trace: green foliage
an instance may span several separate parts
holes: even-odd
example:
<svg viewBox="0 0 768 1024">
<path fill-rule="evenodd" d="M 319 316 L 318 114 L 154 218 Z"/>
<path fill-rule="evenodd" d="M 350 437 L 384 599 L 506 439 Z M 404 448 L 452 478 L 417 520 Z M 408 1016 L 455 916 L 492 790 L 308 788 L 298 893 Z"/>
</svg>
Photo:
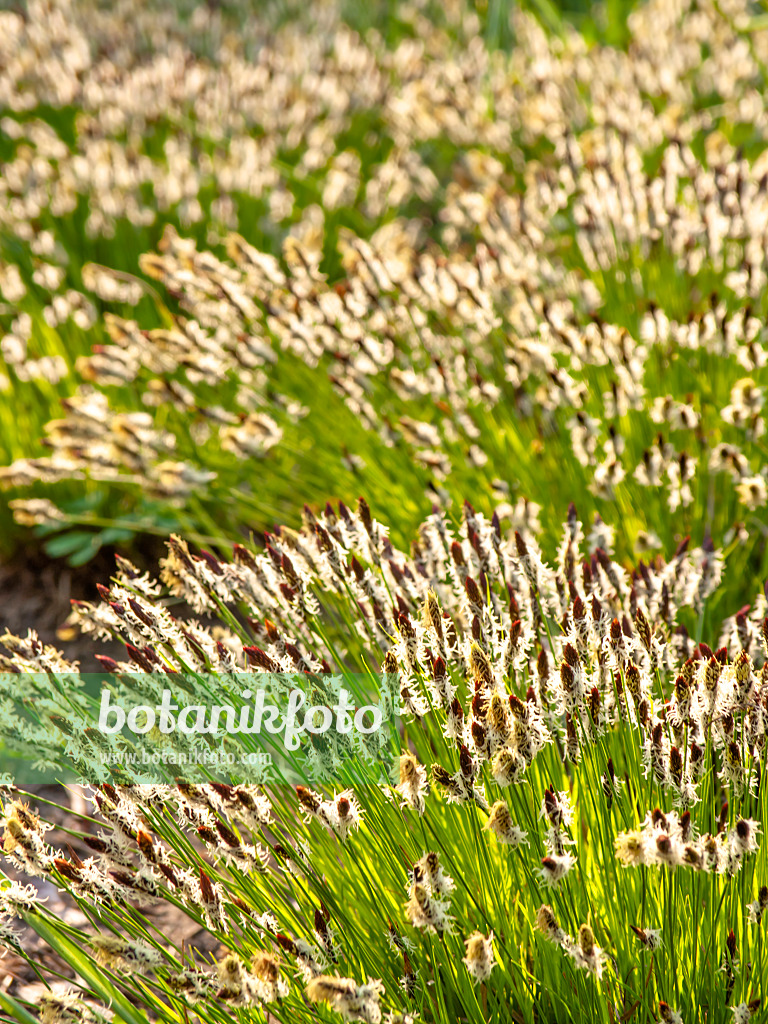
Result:
<svg viewBox="0 0 768 1024">
<path fill-rule="evenodd" d="M 246 671 L 399 677 L 404 718 L 400 772 L 390 785 L 364 786 L 322 741 L 307 760 L 305 786 L 258 788 L 233 771 L 232 786 L 156 786 L 124 769 L 114 787 L 87 771 L 102 747 L 74 667 L 31 634 L 2 637 L 0 738 L 59 779 L 78 772 L 92 787 L 93 813 L 69 818 L 69 854 L 10 781 L 3 787 L 2 854 L 18 872 L 61 887 L 88 921 L 75 929 L 9 878 L 0 887 L 0 939 L 48 981 L 54 977 L 12 930 L 15 917 L 42 937 L 74 974 L 73 990 L 32 1004 L 0 992 L 4 1020 L 62 1023 L 386 1020 L 388 1024 L 747 1021 L 765 1001 L 766 789 L 768 474 L 765 467 L 766 301 L 768 27 L 745 2 L 483 2 L 162 4 L 54 1 L 0 17 L 0 325 L 0 480 L 10 499 L 0 513 L 2 554 L 31 526 L 51 556 L 82 566 L 103 547 L 127 549 L 142 535 L 173 536 L 159 586 L 123 559 L 100 604 L 75 602 L 70 624 L 125 644 L 128 661 L 101 660 L 141 701 L 153 698 L 152 672 L 205 703 Z M 196 923 L 206 942 L 182 943 L 144 910 L 153 902 Z M 388 527 L 374 521 L 358 493 L 368 494 Z"/>
<path fill-rule="evenodd" d="M 371 784 L 378 762 L 369 748 L 367 777 L 327 732 L 295 755 L 303 783 L 293 788 L 266 773 L 258 786 L 235 753 L 260 749 L 261 735 L 219 731 L 192 737 L 204 754 L 233 754 L 226 784 L 202 757 L 173 784 L 133 755 L 168 751 L 180 739 L 172 730 L 106 736 L 98 725 L 101 702 L 60 654 L 34 640 L 5 635 L 2 736 L 14 749 L 31 748 L 46 773 L 75 771 L 92 786 L 93 812 L 68 818 L 69 857 L 11 786 L 3 803 L 4 855 L 24 874 L 53 881 L 74 899 L 89 921 L 81 931 L 59 921 L 34 894 L 0 886 L 0 921 L 5 941 L 27 956 L 11 928 L 14 915 L 47 941 L 79 978 L 69 1002 L 94 1021 L 107 1005 L 121 1022 L 246 1019 L 450 1022 L 632 1020 L 748 1020 L 764 998 L 767 848 L 759 828 L 766 819 L 766 599 L 758 594 L 754 608 L 709 634 L 717 653 L 690 638 L 683 624 L 717 594 L 721 554 L 691 548 L 631 579 L 570 512 L 556 567 L 540 560 L 535 528 L 507 535 L 467 505 L 459 531 L 437 514 L 420 529 L 415 560 L 396 550 L 363 502 L 357 512 L 330 510 L 301 530 L 275 533 L 268 554 L 237 549 L 233 563 L 221 562 L 173 538 L 161 573 L 171 595 L 124 560 L 100 604 L 78 603 L 75 615 L 83 628 L 125 640 L 130 661 L 102 663 L 121 685 L 124 707 L 158 705 L 167 688 L 175 710 L 231 703 L 240 711 L 259 688 L 297 676 L 319 692 L 334 677 L 355 689 L 355 672 L 399 680 L 403 750 L 391 781 Z M 182 944 L 149 906 L 194 922 L 219 952 L 211 960 L 200 938 Z M 170 613 L 169 598 L 182 598 L 216 623 L 207 627 Z M 591 555 L 591 575 L 579 569 L 582 555 Z"/>
</svg>

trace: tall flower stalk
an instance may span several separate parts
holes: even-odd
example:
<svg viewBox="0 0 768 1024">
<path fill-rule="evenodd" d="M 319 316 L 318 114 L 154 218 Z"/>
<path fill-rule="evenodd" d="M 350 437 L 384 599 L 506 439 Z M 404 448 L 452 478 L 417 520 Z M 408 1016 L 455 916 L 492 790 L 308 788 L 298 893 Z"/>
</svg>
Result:
<svg viewBox="0 0 768 1024">
<path fill-rule="evenodd" d="M 229 782 L 94 783 L 91 809 L 68 834 L 68 846 L 53 840 L 38 800 L 7 785 L 3 799 L 3 854 L 21 875 L 52 881 L 83 908 L 89 923 L 80 933 L 54 916 L 30 889 L 7 881 L 2 892 L 5 943 L 26 955 L 12 928 L 16 916 L 48 942 L 81 978 L 68 998 L 133 1023 L 145 1012 L 157 1021 L 247 1019 L 257 1008 L 277 1020 L 447 1021 L 664 1020 L 747 1020 L 764 998 L 765 805 L 766 601 L 762 593 L 706 643 L 691 633 L 721 582 L 721 552 L 681 545 L 672 557 L 627 569 L 614 559 L 603 523 L 601 547 L 587 541 L 576 508 L 570 510 L 555 563 L 545 559 L 533 529 L 507 533 L 466 503 L 458 525 L 437 511 L 425 521 L 408 554 L 398 551 L 364 502 L 306 514 L 302 531 L 276 530 L 260 554 L 238 545 L 229 563 L 172 538 L 157 582 L 122 560 L 100 603 L 77 603 L 73 613 L 83 629 L 125 641 L 127 658 L 102 662 L 144 704 L 150 671 L 223 688 L 238 671 L 350 676 L 361 668 L 397 678 L 402 718 L 399 761 L 387 783 L 346 785 L 345 763 L 319 751 L 300 762 L 302 785 L 252 784 L 232 773 Z M 40 759 L 85 770 L 95 756 L 96 731 L 62 732 L 66 706 L 86 717 L 96 711 L 67 684 L 76 669 L 33 635 L 3 638 L 8 694 L 22 672 L 33 719 L 21 738 L 38 749 Z M 213 938 L 217 951 L 213 962 L 192 942 L 182 948 L 152 918 L 156 904 L 168 903 Z M 177 618 L 166 594 L 210 619 Z M 4 728 L 9 741 L 20 742 L 19 723 L 7 709 Z M 51 1020 L 65 1020 L 68 1010 L 45 1010 Z"/>
</svg>

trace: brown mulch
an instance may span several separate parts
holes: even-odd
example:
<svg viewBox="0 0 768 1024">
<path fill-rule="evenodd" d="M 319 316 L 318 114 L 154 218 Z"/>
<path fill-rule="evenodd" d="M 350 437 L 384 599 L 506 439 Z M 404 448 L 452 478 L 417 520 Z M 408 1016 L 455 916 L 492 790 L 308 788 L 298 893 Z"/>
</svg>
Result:
<svg viewBox="0 0 768 1024">
<path fill-rule="evenodd" d="M 6 630 L 24 637 L 29 629 L 34 629 L 44 643 L 58 647 L 69 660 L 80 662 L 81 671 L 97 671 L 102 668 L 93 656 L 98 653 L 121 656 L 121 645 L 95 643 L 93 638 L 68 631 L 67 640 L 58 635 L 71 612 L 71 600 L 98 600 L 97 583 L 107 583 L 114 572 L 114 557 L 112 553 L 102 552 L 84 567 L 73 568 L 60 560 L 51 560 L 40 551 L 21 551 L 10 561 L 0 566 L 0 634 Z"/>
</svg>

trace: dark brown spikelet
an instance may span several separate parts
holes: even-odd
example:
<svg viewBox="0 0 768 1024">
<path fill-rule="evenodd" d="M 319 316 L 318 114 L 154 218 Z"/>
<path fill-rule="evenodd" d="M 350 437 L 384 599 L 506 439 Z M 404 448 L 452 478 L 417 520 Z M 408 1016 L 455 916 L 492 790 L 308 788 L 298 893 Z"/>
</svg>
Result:
<svg viewBox="0 0 768 1024">
<path fill-rule="evenodd" d="M 294 956 L 298 955 L 298 950 L 294 941 L 289 937 L 282 933 L 279 933 L 275 936 L 275 940 L 282 950 L 288 954 Z"/>
<path fill-rule="evenodd" d="M 679 749 L 673 746 L 670 751 L 669 766 L 670 774 L 677 787 L 681 786 L 683 771 L 683 759 Z"/>
<path fill-rule="evenodd" d="M 227 783 L 215 782 L 209 782 L 208 784 L 210 788 L 214 790 L 221 799 L 231 802 L 236 800 L 238 795 L 235 790 L 235 787 Z"/>
<path fill-rule="evenodd" d="M 265 633 L 268 640 L 273 643 L 277 642 L 280 638 L 280 633 L 276 624 L 271 619 L 264 617 L 263 624 Z"/>
<path fill-rule="evenodd" d="M 201 895 L 203 900 L 206 904 L 212 904 L 217 902 L 215 890 L 209 877 L 202 867 L 199 870 L 199 878 Z"/>
<path fill-rule="evenodd" d="M 615 769 L 612 759 L 609 758 L 606 765 L 606 769 L 602 779 L 602 788 L 609 809 L 612 807 L 614 795 L 615 783 Z"/>
<path fill-rule="evenodd" d="M 473 721 L 471 727 L 471 732 L 473 741 L 478 750 L 484 750 L 487 742 L 487 731 L 481 723 L 477 721 Z"/>
<path fill-rule="evenodd" d="M 274 985 L 278 982 L 280 974 L 280 965 L 279 961 L 273 954 L 267 953 L 262 953 L 254 959 L 252 966 L 254 974 L 262 981 L 270 985 Z"/>
<path fill-rule="evenodd" d="M 560 669 L 560 675 L 561 683 L 565 692 L 569 693 L 572 691 L 574 683 L 574 674 L 572 669 L 567 662 L 562 662 Z"/>
<path fill-rule="evenodd" d="M 443 640 L 442 614 L 436 594 L 433 590 L 429 590 L 423 606 L 422 617 L 423 625 L 434 630 L 440 640 Z"/>
<path fill-rule="evenodd" d="M 466 564 L 462 548 L 459 542 L 454 540 L 451 544 L 451 556 L 456 566 L 461 567 L 465 566 Z"/>
<path fill-rule="evenodd" d="M 327 936 L 328 932 L 328 924 L 330 920 L 330 915 L 326 909 L 315 908 L 314 913 L 314 928 L 320 935 Z"/>
<path fill-rule="evenodd" d="M 138 830 L 136 838 L 137 844 L 142 855 L 147 860 L 154 863 L 157 857 L 151 835 L 143 830 Z"/>
<path fill-rule="evenodd" d="M 363 497 L 359 497 L 357 511 L 360 519 L 367 533 L 371 535 L 373 527 L 373 521 L 369 505 Z"/>
<path fill-rule="evenodd" d="M 255 646 L 244 646 L 243 650 L 248 659 L 249 663 L 265 671 L 275 673 L 279 671 L 279 667 L 276 662 L 259 647 Z"/>
<path fill-rule="evenodd" d="M 523 720 L 527 717 L 527 710 L 525 705 L 515 694 L 510 694 L 508 700 L 509 706 L 512 713 L 516 718 Z"/>
<path fill-rule="evenodd" d="M 515 619 L 510 626 L 510 645 L 513 651 L 517 649 L 522 631 L 522 623 L 520 619 Z"/>
<path fill-rule="evenodd" d="M 292 562 L 287 554 L 282 554 L 280 562 L 280 568 L 287 581 L 295 588 L 299 587 L 301 582 L 300 578 L 296 572 Z"/>
<path fill-rule="evenodd" d="M 570 713 L 566 712 L 565 720 L 566 724 L 566 753 L 568 758 L 575 763 L 578 759 L 579 747 L 579 742 L 576 727 L 573 716 Z"/>
<path fill-rule="evenodd" d="M 659 835 L 656 839 L 656 845 L 659 852 L 662 856 L 669 856 L 672 849 L 672 844 L 668 835 Z"/>
<path fill-rule="evenodd" d="M 546 652 L 542 647 L 537 657 L 537 673 L 540 683 L 545 683 L 549 675 L 548 657 Z"/>
<path fill-rule="evenodd" d="M 625 676 L 626 688 L 632 696 L 636 703 L 640 702 L 642 698 L 641 679 L 639 669 L 633 662 L 627 665 Z"/>
<path fill-rule="evenodd" d="M 690 695 L 690 684 L 683 675 L 678 675 L 675 681 L 675 695 L 678 705 L 678 709 L 682 706 L 687 705 L 688 699 Z"/>
<path fill-rule="evenodd" d="M 489 687 L 493 685 L 493 674 L 490 662 L 487 655 L 477 643 L 473 642 L 470 649 L 469 661 L 470 669 L 476 682 Z"/>
<path fill-rule="evenodd" d="M 256 570 L 258 565 L 254 557 L 249 550 L 240 544 L 235 544 L 233 548 L 233 559 L 236 564 L 242 565 L 252 570 Z"/>
<path fill-rule="evenodd" d="M 241 845 L 240 841 L 233 831 L 226 826 L 222 821 L 216 821 L 216 829 L 222 841 L 230 848 L 237 848 Z"/>
<path fill-rule="evenodd" d="M 109 783 L 103 783 L 101 786 L 101 790 L 116 807 L 120 802 L 120 798 L 115 788 Z M 20 816 L 20 812 L 17 808 L 17 814 L 23 822 L 23 820 Z"/>
<path fill-rule="evenodd" d="M 670 615 L 670 594 L 668 585 L 665 580 L 662 586 L 661 599 L 659 609 L 660 615 L 664 622 L 668 622 Z"/>
<path fill-rule="evenodd" d="M 414 999 L 416 992 L 416 974 L 409 957 L 407 951 L 403 951 L 404 966 L 403 989 L 408 999 Z"/>
<path fill-rule="evenodd" d="M 135 599 L 129 598 L 128 603 L 135 616 L 146 626 L 151 627 L 154 625 L 154 621 Z"/>
<path fill-rule="evenodd" d="M 471 608 L 476 609 L 481 609 L 483 604 L 482 596 L 477 583 L 471 576 L 467 576 L 465 583 L 465 589 L 469 603 Z"/>
<path fill-rule="evenodd" d="M 701 856 L 694 846 L 686 846 L 683 855 L 683 862 L 697 870 L 701 869 L 703 865 L 703 861 Z"/>
<path fill-rule="evenodd" d="M 481 691 L 474 693 L 471 704 L 472 715 L 477 719 L 485 719 L 487 715 L 489 705 L 486 698 Z"/>
<path fill-rule="evenodd" d="M 663 812 L 659 808 L 655 808 L 652 813 L 652 822 L 655 828 L 660 829 L 664 831 L 668 831 L 668 824 L 667 819 Z"/>
<path fill-rule="evenodd" d="M 120 884 L 131 889 L 135 888 L 135 881 L 133 876 L 129 873 L 125 871 L 114 869 L 110 869 L 108 873 L 110 877 Z"/>
<path fill-rule="evenodd" d="M 179 881 L 173 868 L 168 864 L 161 863 L 158 864 L 158 868 L 169 882 L 176 888 L 179 886 Z"/>
<path fill-rule="evenodd" d="M 70 859 L 74 866 L 78 868 L 84 867 L 84 863 L 73 848 L 68 842 L 67 844 L 67 848 L 70 854 Z"/>
<path fill-rule="evenodd" d="M 624 686 L 622 680 L 620 671 L 616 670 L 613 674 L 613 682 L 617 697 L 620 703 L 620 707 L 623 698 L 624 690 Z"/>
<path fill-rule="evenodd" d="M 438 784 L 444 786 L 450 786 L 453 780 L 451 775 L 448 771 L 438 764 L 433 764 L 431 767 L 431 772 L 433 780 Z"/>
<path fill-rule="evenodd" d="M 333 551 L 334 547 L 330 534 L 320 523 L 316 523 L 314 529 L 319 549 L 324 553 L 329 553 Z"/>
<path fill-rule="evenodd" d="M 399 612 L 396 616 L 397 626 L 401 634 L 408 639 L 415 639 L 416 635 L 416 630 L 407 612 Z"/>
<path fill-rule="evenodd" d="M 364 569 L 356 557 L 352 554 L 350 561 L 350 569 L 358 583 L 362 583 L 364 579 Z"/>
<path fill-rule="evenodd" d="M 104 671 L 111 673 L 117 672 L 119 668 L 118 662 L 112 658 L 104 655 L 97 654 L 95 657 L 103 667 Z"/>
<path fill-rule="evenodd" d="M 638 607 L 635 617 L 635 625 L 640 639 L 647 651 L 650 651 L 651 645 L 651 629 L 647 619 L 642 610 Z"/>
<path fill-rule="evenodd" d="M 727 977 L 726 994 L 726 1004 L 729 1000 L 735 983 L 735 978 L 734 969 L 736 965 L 737 957 L 737 939 L 734 931 L 730 930 L 726 940 L 726 948 L 723 960 L 723 967 Z"/>
<path fill-rule="evenodd" d="M 582 565 L 582 576 L 584 588 L 587 592 L 592 587 L 592 572 L 589 561 L 585 560 Z"/>
<path fill-rule="evenodd" d="M 250 916 L 252 912 L 252 908 L 240 897 L 236 896 L 228 896 L 229 901 L 243 914 L 246 916 Z"/>
<path fill-rule="evenodd" d="M 458 642 L 458 636 L 455 624 L 453 620 L 447 612 L 443 612 L 443 621 L 447 643 L 452 647 L 456 646 Z"/>
<path fill-rule="evenodd" d="M 82 836 L 83 842 L 93 851 L 100 854 L 105 853 L 108 849 L 108 845 L 106 841 L 98 837 L 90 836 Z"/>
<path fill-rule="evenodd" d="M 694 780 L 699 778 L 703 769 L 705 750 L 694 741 L 691 743 L 689 763 L 692 777 Z"/>
<path fill-rule="evenodd" d="M 205 549 L 200 549 L 198 559 L 200 561 L 204 561 L 208 567 L 214 574 L 219 576 L 223 575 L 223 570 L 221 564 L 217 558 Z"/>
<path fill-rule="evenodd" d="M 683 842 L 687 843 L 691 836 L 691 816 L 690 811 L 687 810 L 681 814 L 679 820 L 679 825 L 680 835 Z"/>
<path fill-rule="evenodd" d="M 300 802 L 305 809 L 313 813 L 317 811 L 320 805 L 319 802 L 315 796 L 310 790 L 303 786 L 297 784 L 296 789 L 297 796 Z"/>
<path fill-rule="evenodd" d="M 576 668 L 579 664 L 579 657 L 575 648 L 572 644 L 568 643 L 563 647 L 563 656 L 566 663 L 572 668 Z"/>
<path fill-rule="evenodd" d="M 55 857 L 54 862 L 55 867 L 61 875 L 73 882 L 77 883 L 81 881 L 81 870 L 75 865 L 69 861 L 63 858 Z"/>
<path fill-rule="evenodd" d="M 739 819 L 736 824 L 736 832 L 739 839 L 742 844 L 746 844 L 749 840 L 751 831 L 750 826 L 747 821 L 743 819 Z"/>
<path fill-rule="evenodd" d="M 714 693 L 717 688 L 718 683 L 721 672 L 721 665 L 713 655 L 708 661 L 705 672 L 704 681 L 705 688 L 711 693 Z"/>
<path fill-rule="evenodd" d="M 544 806 L 546 814 L 553 828 L 559 828 L 562 824 L 562 812 L 553 789 L 547 788 L 544 792 Z"/>
<path fill-rule="evenodd" d="M 146 673 L 153 673 L 152 663 L 147 653 L 147 649 L 142 650 L 127 642 L 125 645 L 130 660 Z"/>
</svg>

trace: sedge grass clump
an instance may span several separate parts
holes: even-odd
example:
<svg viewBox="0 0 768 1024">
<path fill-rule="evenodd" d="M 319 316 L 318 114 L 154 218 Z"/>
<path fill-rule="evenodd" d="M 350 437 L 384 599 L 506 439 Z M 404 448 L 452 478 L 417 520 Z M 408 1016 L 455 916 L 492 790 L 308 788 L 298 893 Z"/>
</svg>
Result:
<svg viewBox="0 0 768 1024">
<path fill-rule="evenodd" d="M 158 582 L 122 559 L 100 602 L 76 602 L 74 615 L 84 630 L 125 641 L 126 659 L 101 661 L 138 704 L 159 703 L 157 678 L 197 705 L 234 692 L 238 678 L 304 677 L 325 702 L 324 680 L 364 673 L 394 681 L 401 711 L 395 761 L 384 777 L 360 774 L 344 744 L 307 744 L 294 762 L 302 782 L 251 781 L 235 763 L 226 776 L 148 782 L 139 755 L 168 741 L 161 732 L 122 734 L 111 778 L 95 776 L 107 738 L 97 727 L 99 702 L 79 685 L 75 667 L 35 637 L 4 636 L 5 742 L 47 764 L 91 778 L 91 811 L 68 826 L 68 847 L 53 842 L 40 802 L 7 784 L 3 795 L 3 854 L 24 877 L 52 882 L 82 907 L 88 922 L 79 931 L 49 912 L 25 881 L 0 887 L 4 941 L 27 956 L 12 920 L 36 931 L 79 976 L 73 998 L 124 1021 L 217 1020 L 260 1012 L 274 1020 L 509 1021 L 615 1020 L 631 1012 L 643 1021 L 748 1020 L 761 1006 L 768 968 L 762 935 L 766 898 L 765 791 L 767 603 L 763 592 L 711 635 L 712 647 L 696 632 L 721 583 L 722 552 L 683 544 L 670 557 L 627 568 L 614 557 L 605 523 L 589 542 L 575 507 L 569 511 L 556 560 L 544 558 L 536 528 L 508 532 L 466 503 L 457 526 L 438 510 L 423 523 L 409 555 L 398 549 L 362 499 L 354 512 L 343 504 L 316 516 L 307 509 L 302 530 L 275 529 L 262 553 L 238 545 L 228 562 L 173 537 Z M 181 944 L 153 915 L 159 903 L 192 920 L 206 937 Z M 204 740 L 212 751 L 232 749 L 233 737 L 221 730 Z M 208 620 L 173 615 L 179 597 Z M 384 747 L 366 748 L 368 766 L 380 765 Z"/>
<path fill-rule="evenodd" d="M 612 525 L 622 559 L 671 550 L 678 535 L 732 550 L 736 564 L 721 594 L 745 572 L 760 579 L 766 486 L 762 413 L 766 384 L 764 315 L 765 151 L 761 138 L 768 32 L 745 4 L 655 2 L 638 8 L 628 20 L 629 49 L 587 45 L 574 29 L 547 33 L 533 17 L 515 7 L 511 52 L 492 51 L 479 17 L 463 3 L 396 5 L 403 35 L 354 34 L 332 4 L 273 33 L 259 18 L 228 34 L 226 12 L 199 7 L 188 20 L 132 3 L 99 9 L 59 0 L 31 4 L 27 18 L 6 11 L 0 90 L 12 112 L 3 120 L 1 234 L 15 240 L 3 261 L 2 350 L 17 412 L 0 433 L 11 441 L 2 475 L 20 522 L 37 524 L 53 552 L 84 560 L 99 546 L 147 529 L 164 536 L 172 531 L 221 550 L 296 508 L 295 479 L 315 509 L 326 494 L 390 493 L 392 535 L 403 544 L 432 506 L 470 493 L 486 515 L 499 504 L 513 521 L 555 502 L 574 498 L 588 522 L 596 511 Z M 551 546 L 557 533 L 548 518 L 542 527 Z"/>
</svg>

